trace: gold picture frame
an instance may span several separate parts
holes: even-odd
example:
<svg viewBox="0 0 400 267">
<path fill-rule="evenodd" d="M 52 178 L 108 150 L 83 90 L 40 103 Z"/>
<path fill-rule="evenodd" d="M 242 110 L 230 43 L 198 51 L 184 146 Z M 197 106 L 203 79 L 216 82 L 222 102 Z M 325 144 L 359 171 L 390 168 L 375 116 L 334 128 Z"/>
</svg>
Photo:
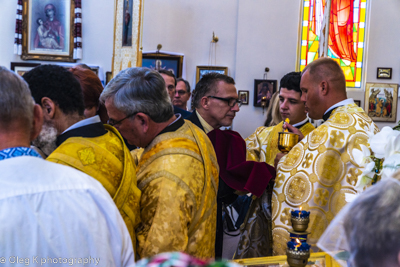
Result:
<svg viewBox="0 0 400 267">
<path fill-rule="evenodd" d="M 74 32 L 74 15 L 75 5 L 74 0 L 53 1 L 43 0 L 23 0 L 22 49 L 21 59 L 26 60 L 62 61 L 67 62 L 76 62 L 73 58 L 74 40 L 73 34 Z"/>
<path fill-rule="evenodd" d="M 197 66 L 196 69 L 196 84 L 202 77 L 202 76 L 208 73 L 212 73 L 213 72 L 228 75 L 228 67 L 220 66 Z"/>
<path fill-rule="evenodd" d="M 121 70 L 132 67 L 141 66 L 141 53 L 139 49 L 141 41 L 142 24 L 143 0 L 115 0 L 114 13 L 114 30 L 113 45 L 112 68 L 112 74 L 114 78 Z"/>
<path fill-rule="evenodd" d="M 254 258 L 242 259 L 232 260 L 235 262 L 244 266 L 271 267 L 290 267 L 287 263 L 287 258 L 286 254 L 281 256 L 265 257 Z M 328 254 L 324 252 L 318 252 L 316 253 L 311 253 L 308 262 L 306 266 L 311 267 L 340 267 L 340 265 Z"/>
<path fill-rule="evenodd" d="M 373 121 L 378 122 L 396 122 L 397 109 L 398 89 L 398 84 L 382 83 L 366 83 L 365 98 L 364 104 L 364 108 L 368 115 Z"/>
</svg>

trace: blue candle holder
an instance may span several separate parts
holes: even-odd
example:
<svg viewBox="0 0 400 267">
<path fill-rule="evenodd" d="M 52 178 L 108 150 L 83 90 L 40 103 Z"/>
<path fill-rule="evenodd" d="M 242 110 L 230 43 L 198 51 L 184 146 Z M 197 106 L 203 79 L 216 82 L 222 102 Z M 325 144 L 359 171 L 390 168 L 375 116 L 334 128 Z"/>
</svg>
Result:
<svg viewBox="0 0 400 267">
<path fill-rule="evenodd" d="M 309 212 L 302 210 L 293 210 L 295 211 L 291 211 L 291 215 L 292 217 L 305 218 L 309 218 L 310 212 Z"/>
</svg>

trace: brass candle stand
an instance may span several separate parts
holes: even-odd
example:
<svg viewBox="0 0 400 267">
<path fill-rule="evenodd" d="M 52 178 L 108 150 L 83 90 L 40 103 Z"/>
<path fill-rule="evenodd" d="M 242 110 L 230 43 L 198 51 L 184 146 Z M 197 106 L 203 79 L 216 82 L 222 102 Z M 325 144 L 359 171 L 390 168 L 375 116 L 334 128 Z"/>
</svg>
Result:
<svg viewBox="0 0 400 267">
<path fill-rule="evenodd" d="M 293 230 L 289 230 L 291 241 L 288 242 L 288 247 L 286 253 L 289 266 L 294 267 L 302 267 L 306 266 L 308 262 L 308 258 L 310 257 L 310 249 L 309 251 L 310 245 L 306 244 L 307 239 L 307 235 L 311 233 L 306 231 L 308 227 L 309 221 L 309 212 L 304 216 L 296 216 L 292 213 L 291 219 Z M 297 244 L 293 247 L 294 242 Z"/>
</svg>

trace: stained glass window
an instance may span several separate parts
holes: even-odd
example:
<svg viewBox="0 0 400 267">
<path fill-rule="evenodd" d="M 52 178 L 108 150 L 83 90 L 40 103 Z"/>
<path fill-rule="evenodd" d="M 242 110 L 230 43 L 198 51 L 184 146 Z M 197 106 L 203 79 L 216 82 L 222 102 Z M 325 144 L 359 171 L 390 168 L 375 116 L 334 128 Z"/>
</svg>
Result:
<svg viewBox="0 0 400 267">
<path fill-rule="evenodd" d="M 366 9 L 367 0 L 332 0 L 329 21 L 329 30 L 328 49 L 325 54 L 330 57 L 336 60 L 342 68 L 345 74 L 347 87 L 361 88 L 361 74 L 362 76 L 365 33 Z M 318 49 L 321 38 L 321 30 L 324 26 L 323 22 L 325 5 L 325 0 L 303 0 L 303 14 L 301 31 L 300 56 L 300 71 L 302 71 L 306 65 L 318 58 Z"/>
</svg>

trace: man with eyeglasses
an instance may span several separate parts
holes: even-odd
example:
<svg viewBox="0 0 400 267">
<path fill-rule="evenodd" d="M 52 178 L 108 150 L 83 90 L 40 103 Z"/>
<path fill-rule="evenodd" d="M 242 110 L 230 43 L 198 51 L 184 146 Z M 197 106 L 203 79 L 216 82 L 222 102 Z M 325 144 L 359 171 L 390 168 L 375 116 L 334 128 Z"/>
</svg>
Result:
<svg viewBox="0 0 400 267">
<path fill-rule="evenodd" d="M 106 87 L 102 93 L 100 99 L 106 106 L 110 120 L 126 139 L 129 143 L 134 144 L 144 149 L 140 157 L 137 168 L 138 185 L 142 193 L 140 204 L 142 221 L 137 230 L 138 247 L 137 251 L 139 258 L 148 257 L 164 252 L 177 251 L 182 251 L 199 258 L 214 258 L 214 250 L 217 206 L 216 199 L 218 184 L 218 168 L 216 156 L 212 144 L 203 131 L 188 121 L 184 120 L 180 114 L 174 115 L 171 100 L 167 93 L 164 80 L 158 72 L 147 68 L 129 68 L 120 72 Z"/>
<path fill-rule="evenodd" d="M 170 71 L 163 69 L 158 70 L 165 82 L 166 88 L 167 91 L 172 103 L 173 103 L 174 97 L 176 95 L 176 91 L 177 81 L 175 75 Z M 180 114 L 184 117 L 182 118 L 186 118 L 192 114 L 185 109 L 184 109 L 173 104 L 174 112 L 174 114 Z"/>
<path fill-rule="evenodd" d="M 173 99 L 173 105 L 180 108 L 184 110 L 188 110 L 187 107 L 187 103 L 191 95 L 190 86 L 189 82 L 183 79 L 183 78 L 179 78 L 177 79 L 176 92 Z"/>
<path fill-rule="evenodd" d="M 235 116 L 239 109 L 241 102 L 238 98 L 234 79 L 226 75 L 215 73 L 210 73 L 203 76 L 201 80 L 197 83 L 192 96 L 193 98 L 192 103 L 194 110 L 190 117 L 187 118 L 207 133 L 224 126 L 230 126 Z M 217 225 L 215 251 L 216 257 L 222 257 L 223 230 L 222 215 L 222 206 L 231 204 L 237 199 L 238 195 L 234 194 L 235 190 L 227 185 L 222 179 L 219 179 L 219 183 L 217 203 L 218 204 Z"/>
<path fill-rule="evenodd" d="M 132 239 L 134 250 L 136 243 L 135 228 L 140 221 L 139 204 L 141 193 L 137 187 L 135 166 L 132 157 L 121 136 L 114 127 L 102 124 L 98 115 L 85 119 L 83 95 L 79 81 L 71 73 L 61 66 L 51 65 L 41 65 L 24 74 L 23 77 L 29 85 L 33 97 L 43 111 L 44 125 L 38 137 L 33 141 L 34 145 L 43 151 L 49 161 L 73 167 L 93 177 L 101 183 L 113 199 L 124 220 Z M 110 121 L 110 125 L 117 125 L 121 122 Z"/>
</svg>

